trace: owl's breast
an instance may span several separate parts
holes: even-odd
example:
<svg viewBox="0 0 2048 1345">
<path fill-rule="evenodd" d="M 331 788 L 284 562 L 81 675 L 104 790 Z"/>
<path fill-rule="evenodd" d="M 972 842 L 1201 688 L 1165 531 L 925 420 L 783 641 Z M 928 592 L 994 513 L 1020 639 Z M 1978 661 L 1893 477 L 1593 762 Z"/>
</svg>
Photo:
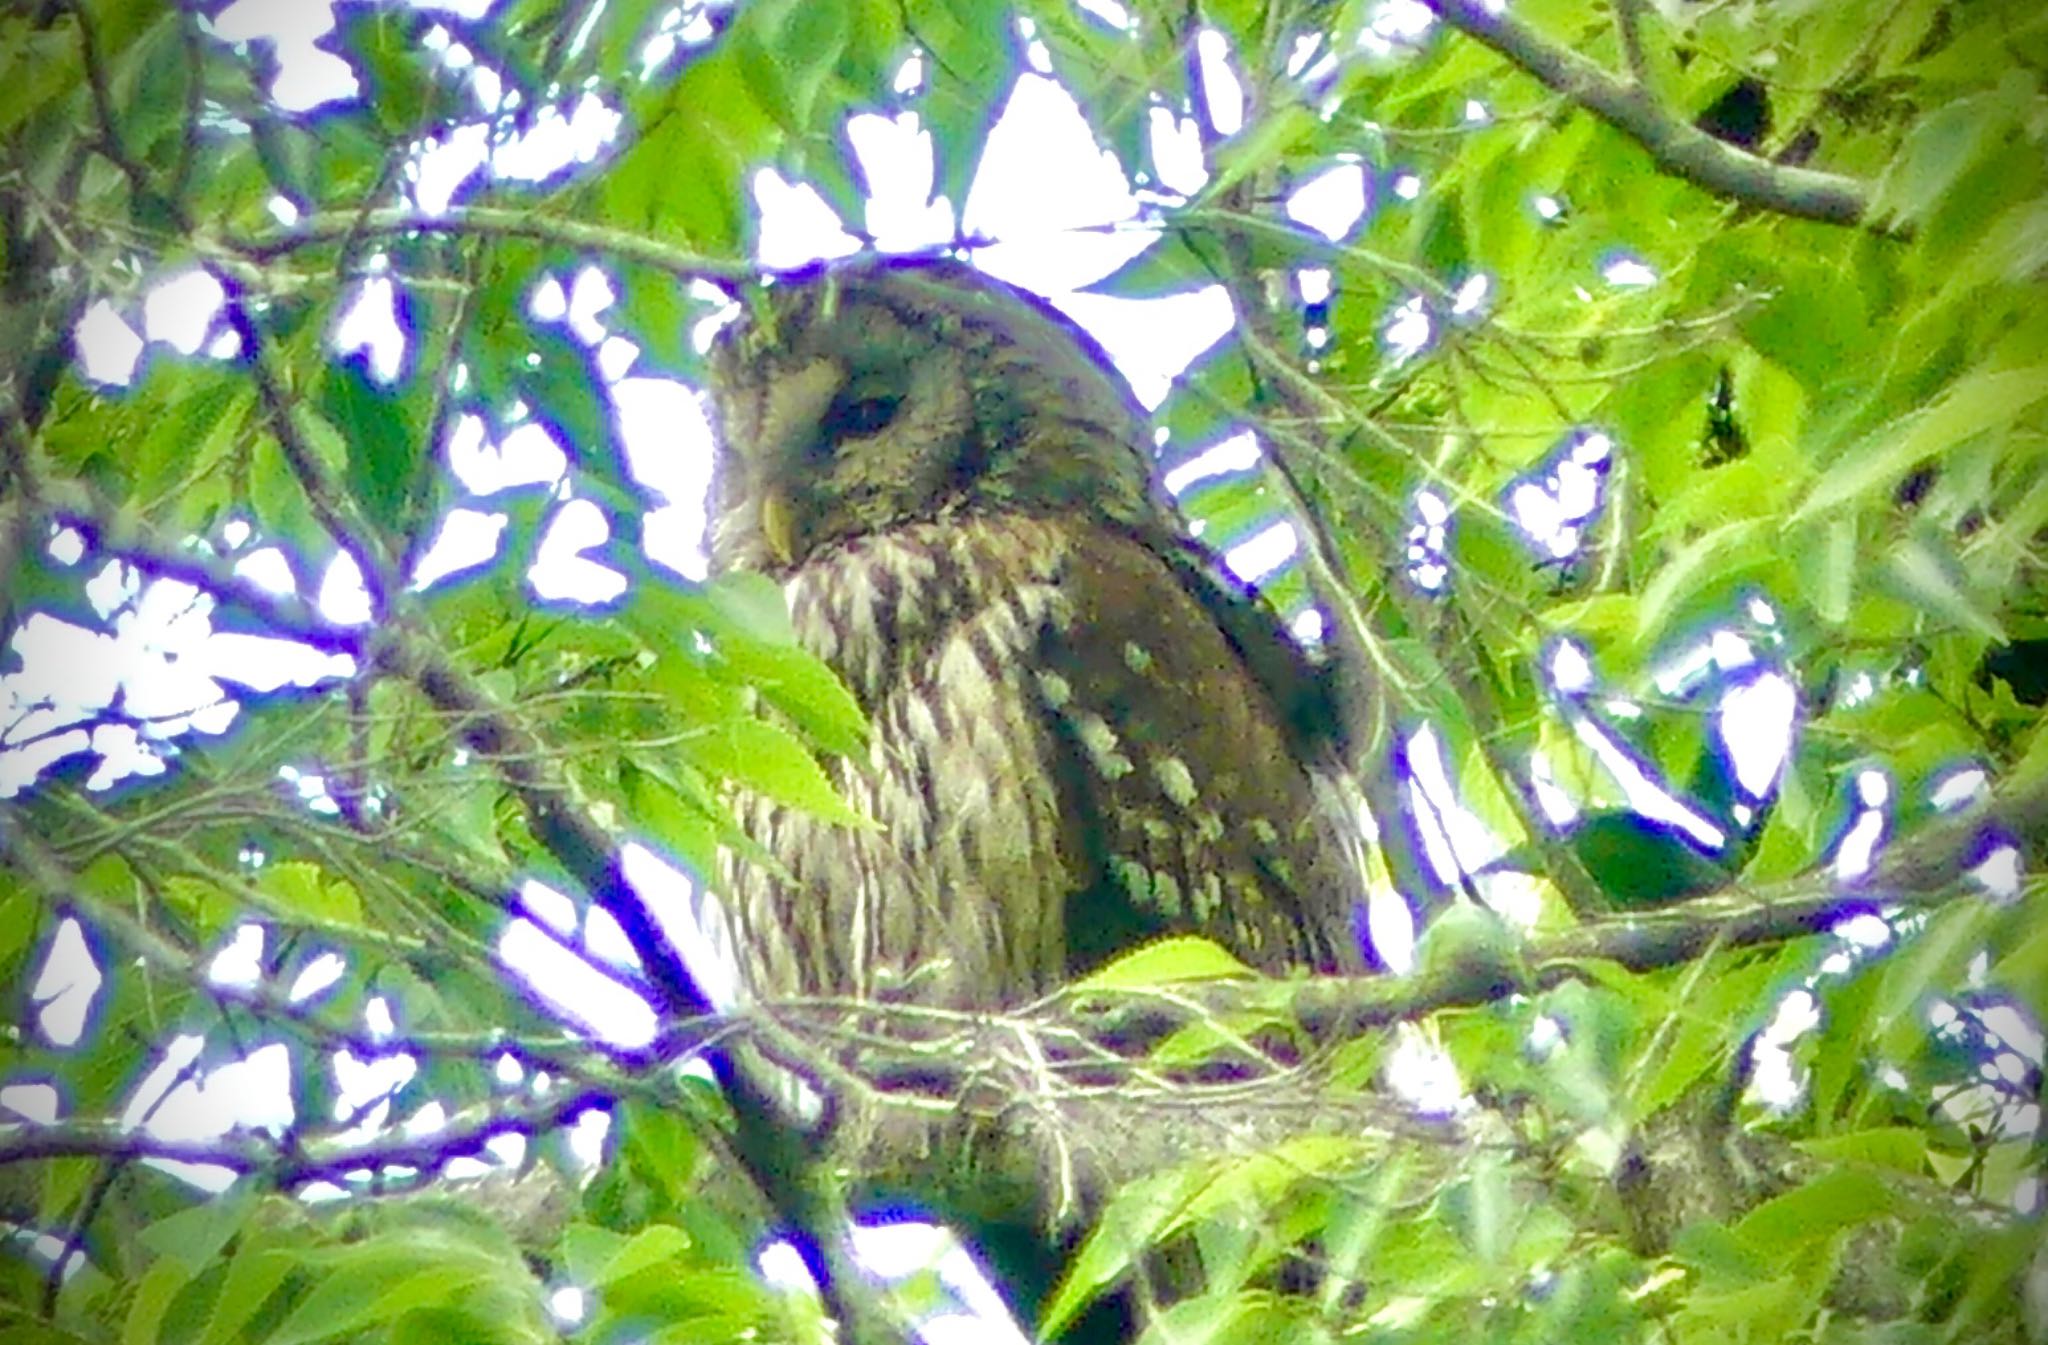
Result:
<svg viewBox="0 0 2048 1345">
<path fill-rule="evenodd" d="M 1052 987 L 1063 966 L 1065 896 L 1073 882 L 1049 734 L 1033 681 L 1037 650 L 1049 629 L 1063 629 L 1071 614 L 1058 580 L 1069 549 L 1060 529 L 1037 519 L 962 517 L 882 532 L 813 557 L 785 583 L 792 620 L 800 641 L 837 671 L 867 711 L 873 731 L 867 756 L 832 763 L 836 784 L 879 825 L 874 832 L 836 826 L 759 799 L 743 801 L 742 824 L 788 870 L 788 879 L 734 860 L 726 880 L 750 928 L 758 988 L 889 996 L 963 1005 L 1011 1003 Z"/>
</svg>

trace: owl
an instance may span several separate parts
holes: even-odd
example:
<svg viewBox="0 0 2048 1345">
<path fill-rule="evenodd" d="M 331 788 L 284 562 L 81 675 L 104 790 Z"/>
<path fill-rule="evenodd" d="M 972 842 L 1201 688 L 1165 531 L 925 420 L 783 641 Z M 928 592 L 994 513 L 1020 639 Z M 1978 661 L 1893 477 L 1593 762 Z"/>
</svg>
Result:
<svg viewBox="0 0 2048 1345">
<path fill-rule="evenodd" d="M 752 796 L 739 801 L 741 826 L 776 862 L 727 855 L 721 875 L 747 982 L 763 998 L 802 993 L 989 1009 L 1023 1003 L 1154 935 L 1204 934 L 1261 969 L 1361 970 L 1362 861 L 1354 812 L 1346 805 L 1329 669 L 1312 665 L 1269 611 L 1189 535 L 1157 485 L 1142 414 L 1095 342 L 1037 299 L 954 261 L 863 260 L 776 281 L 752 318 L 725 331 L 712 352 L 711 404 L 717 439 L 709 550 L 712 572 L 757 571 L 782 585 L 797 638 L 845 681 L 873 726 L 866 755 L 828 763 L 846 797 L 879 825 L 852 829 Z"/>
</svg>

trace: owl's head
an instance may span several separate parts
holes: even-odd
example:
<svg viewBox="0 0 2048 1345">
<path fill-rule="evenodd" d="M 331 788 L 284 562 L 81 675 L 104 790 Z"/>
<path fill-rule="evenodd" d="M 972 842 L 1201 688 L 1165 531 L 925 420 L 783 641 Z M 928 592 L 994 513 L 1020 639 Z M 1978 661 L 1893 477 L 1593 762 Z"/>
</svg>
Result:
<svg viewBox="0 0 2048 1345">
<path fill-rule="evenodd" d="M 752 314 L 723 333 L 712 355 L 712 407 L 719 450 L 712 489 L 712 567 L 782 572 L 836 546 L 898 525 L 980 510 L 1092 513 L 1133 525 L 1158 516 L 1150 494 L 1151 470 L 1138 407 L 1093 340 L 1033 297 L 953 261 L 868 259 L 780 279 Z"/>
</svg>

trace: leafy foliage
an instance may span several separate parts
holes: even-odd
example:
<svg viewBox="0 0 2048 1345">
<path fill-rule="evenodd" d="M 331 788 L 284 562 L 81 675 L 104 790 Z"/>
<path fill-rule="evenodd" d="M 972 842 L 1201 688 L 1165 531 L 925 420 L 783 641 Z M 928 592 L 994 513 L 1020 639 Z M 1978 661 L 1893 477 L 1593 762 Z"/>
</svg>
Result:
<svg viewBox="0 0 2048 1345">
<path fill-rule="evenodd" d="M 863 749 L 860 707 L 793 638 L 772 585 L 677 574 L 701 481 L 634 441 L 606 349 L 537 299 L 599 265 L 615 300 L 600 324 L 662 377 L 697 376 L 695 332 L 755 268 L 757 171 L 767 164 L 857 222 L 870 184 L 844 146 L 851 113 L 910 110 L 932 141 L 935 191 L 962 204 L 1011 86 L 1050 68 L 1146 198 L 1155 243 L 1092 289 L 1133 300 L 1220 284 L 1239 322 L 1158 408 L 1167 468 L 1250 428 L 1266 462 L 1205 476 L 1181 500 L 1219 546 L 1293 517 L 1304 554 L 1266 587 L 1374 673 L 1388 873 L 1434 921 L 1412 975 L 1338 988 L 1252 981 L 1220 948 L 1185 940 L 1139 950 L 1011 1032 L 1099 1033 L 1096 1056 L 1030 1056 L 1039 1099 L 1109 1133 L 1102 1073 L 1152 1130 L 1262 1090 L 1296 1125 L 1122 1176 L 1041 1309 L 1052 1332 L 1113 1286 L 1168 1272 L 1155 1340 L 2039 1341 L 2041 1168 L 2048 750 L 2035 678 L 2048 632 L 2048 302 L 2048 16 L 1996 0 L 1743 0 L 1707 6 L 1524 0 L 1505 22 L 1451 0 L 1426 36 L 1403 35 L 1398 5 L 1140 2 L 1127 29 L 1061 0 L 762 0 L 737 6 L 506 0 L 483 20 L 393 5 L 344 5 L 318 43 L 357 88 L 316 111 L 291 110 L 302 37 L 237 34 L 242 8 L 66 0 L 0 14 L 1 559 L 9 649 L 0 737 L 0 976 L 14 1007 L 0 1079 L 0 1311 L 9 1339 L 245 1342 L 822 1339 L 819 1307 L 766 1286 L 754 1258 L 771 1210 L 727 1100 L 679 1065 L 720 995 L 685 992 L 678 918 L 617 855 L 657 854 L 700 876 L 741 836 L 723 800 L 740 787 L 861 827 L 816 760 Z M 481 485 L 456 445 L 526 436 L 562 456 L 552 479 Z M 1323 233 L 1289 215 L 1294 191 L 1334 169 L 1366 188 L 1364 219 Z M 415 568 L 455 516 L 498 520 L 494 558 L 425 584 Z M 530 173 L 543 128 L 620 117 L 604 152 Z M 904 1049 L 922 1078 L 998 1033 L 913 1024 Z M 439 212 L 422 168 L 437 144 L 496 156 Z M 1791 746 L 1758 767 L 1731 727 L 1744 700 L 1777 705 Z M 512 976 L 524 939 L 564 948 L 594 970 L 571 987 Z M 605 567 L 601 601 L 543 596 L 541 575 L 565 556 Z M 1631 772 L 1659 781 L 1700 826 L 1685 839 L 1646 818 Z M 391 374 L 349 324 L 382 304 L 408 335 Z M 161 296 L 179 276 L 223 296 L 177 337 Z M 1589 84 L 1545 77 L 1547 58 L 1583 60 L 1628 96 L 1597 117 Z M 1180 194 L 1165 125 L 1200 139 L 1205 181 Z M 1853 883 L 1865 820 L 1891 838 L 1872 878 Z M 92 360 L 123 332 L 143 353 L 125 376 Z M 1983 780 L 1974 813 L 1933 801 L 1969 771 Z M 360 575 L 366 618 L 315 598 Z M 1812 219 L 1812 195 L 1859 203 L 1852 224 Z M 239 1178 L 208 1198 L 169 1159 Z M 702 426 L 670 401 L 668 458 Z M 1528 525 L 1545 508 L 1575 534 L 1549 546 Z M 951 1291 L 930 1275 L 899 1297 L 927 1309 Z M 614 991 L 644 1012 L 604 1022 L 591 1004 Z M 1499 842 L 1450 842 L 1462 814 Z M 1392 339 L 1404 304 L 1429 338 Z M 1416 1060 L 1457 1084 L 1419 1090 Z"/>
</svg>

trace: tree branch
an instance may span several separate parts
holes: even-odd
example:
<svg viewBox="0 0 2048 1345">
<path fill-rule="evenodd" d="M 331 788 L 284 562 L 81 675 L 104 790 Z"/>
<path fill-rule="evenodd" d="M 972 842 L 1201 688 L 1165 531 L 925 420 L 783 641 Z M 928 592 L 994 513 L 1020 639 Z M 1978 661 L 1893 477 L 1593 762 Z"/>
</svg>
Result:
<svg viewBox="0 0 2048 1345">
<path fill-rule="evenodd" d="M 1661 169 L 1711 193 L 1786 215 L 1840 225 L 1870 227 L 1895 236 L 1904 236 L 1898 227 L 1879 227 L 1869 223 L 1870 185 L 1852 177 L 1781 164 L 1747 153 L 1678 119 L 1639 84 L 1621 82 L 1576 52 L 1547 41 L 1508 13 L 1492 14 L 1481 0 L 1424 0 L 1443 22 L 1498 52 L 1533 77 L 1639 143 Z"/>
<path fill-rule="evenodd" d="M 597 253 L 660 270 L 681 278 L 708 277 L 738 282 L 758 277 L 759 267 L 743 260 L 710 257 L 665 244 L 633 231 L 500 207 L 470 206 L 432 217 L 408 208 L 321 213 L 308 216 L 276 235 L 224 239 L 215 246 L 246 260 L 265 262 L 302 250 L 374 237 L 401 239 L 422 235 L 517 238 Z"/>
</svg>

